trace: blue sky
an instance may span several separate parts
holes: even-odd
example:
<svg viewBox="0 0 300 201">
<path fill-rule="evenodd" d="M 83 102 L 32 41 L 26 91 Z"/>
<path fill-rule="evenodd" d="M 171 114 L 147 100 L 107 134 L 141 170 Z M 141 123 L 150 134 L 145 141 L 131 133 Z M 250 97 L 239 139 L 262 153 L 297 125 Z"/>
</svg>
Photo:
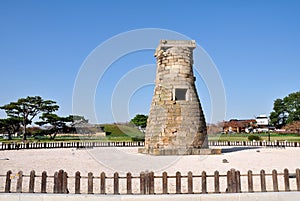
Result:
<svg viewBox="0 0 300 201">
<path fill-rule="evenodd" d="M 56 100 L 60 107 L 58 115 L 68 115 L 72 113 L 72 98 L 75 81 L 82 65 L 86 59 L 97 46 L 118 34 L 135 29 L 152 28 L 168 29 L 185 35 L 195 40 L 209 55 L 215 64 L 223 81 L 226 94 L 226 120 L 233 118 L 252 118 L 258 114 L 270 114 L 275 98 L 282 98 L 292 92 L 299 91 L 300 57 L 300 1 L 261 0 L 237 1 L 230 0 L 226 1 L 217 0 L 205 1 L 198 0 L 190 1 L 130 1 L 73 1 L 69 0 L 35 1 L 0 0 L 0 66 L 1 70 L 0 79 L 0 106 L 22 97 L 39 95 L 46 99 Z M 103 123 L 116 121 L 111 113 L 111 99 L 114 87 L 124 75 L 139 66 L 149 64 L 155 64 L 154 49 L 130 54 L 114 62 L 99 82 L 94 99 L 98 122 Z M 125 104 L 129 109 L 129 118 L 138 113 L 148 114 L 150 106 L 153 89 L 153 84 L 142 87 L 133 94 L 129 100 L 120 100 L 119 105 Z M 197 87 L 206 116 L 209 120 L 211 107 L 209 93 L 201 76 L 197 75 Z M 0 110 L 0 117 L 5 117 L 5 113 Z"/>
</svg>

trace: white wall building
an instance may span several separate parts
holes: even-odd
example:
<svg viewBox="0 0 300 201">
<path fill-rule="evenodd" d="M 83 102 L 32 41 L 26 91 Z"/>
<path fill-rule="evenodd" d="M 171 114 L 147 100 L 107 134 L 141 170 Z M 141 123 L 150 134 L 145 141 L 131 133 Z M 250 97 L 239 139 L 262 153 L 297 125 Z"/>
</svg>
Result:
<svg viewBox="0 0 300 201">
<path fill-rule="evenodd" d="M 270 121 L 269 120 L 268 116 L 266 115 L 258 115 L 260 116 L 256 117 L 257 126 L 260 127 L 260 126 L 265 127 L 263 126 L 268 126 Z"/>
<path fill-rule="evenodd" d="M 260 116 L 256 117 L 256 121 L 257 129 L 258 132 L 268 132 L 269 130 L 269 125 L 270 121 L 267 115 L 258 115 Z"/>
</svg>

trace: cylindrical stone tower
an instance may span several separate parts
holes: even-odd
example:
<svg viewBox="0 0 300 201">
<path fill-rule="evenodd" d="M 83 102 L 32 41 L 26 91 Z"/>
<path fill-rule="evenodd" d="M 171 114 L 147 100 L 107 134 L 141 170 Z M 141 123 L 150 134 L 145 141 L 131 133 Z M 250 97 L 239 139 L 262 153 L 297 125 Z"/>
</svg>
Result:
<svg viewBox="0 0 300 201">
<path fill-rule="evenodd" d="M 148 119 L 145 136 L 145 147 L 138 152 L 156 155 L 172 155 L 195 154 L 211 154 L 208 148 L 207 139 L 207 132 L 205 119 L 197 93 L 195 86 L 195 78 L 193 72 L 193 50 L 196 46 L 195 41 L 161 40 L 159 45 L 156 50 L 155 55 L 157 62 L 157 67 L 154 94 Z"/>
</svg>

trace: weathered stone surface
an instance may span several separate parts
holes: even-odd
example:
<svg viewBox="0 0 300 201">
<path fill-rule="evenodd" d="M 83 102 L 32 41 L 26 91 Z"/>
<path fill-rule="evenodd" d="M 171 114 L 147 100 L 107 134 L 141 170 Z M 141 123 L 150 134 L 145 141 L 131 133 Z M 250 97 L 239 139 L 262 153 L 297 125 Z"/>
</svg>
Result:
<svg viewBox="0 0 300 201">
<path fill-rule="evenodd" d="M 198 96 L 195 85 L 195 80 L 193 72 L 193 50 L 196 46 L 195 41 L 186 41 L 162 40 L 156 50 L 155 55 L 157 62 L 157 70 L 154 93 L 148 119 L 145 137 L 145 148 L 140 150 L 141 153 L 157 155 L 208 154 L 213 154 L 218 151 L 209 150 L 207 142 L 207 132 L 205 119 Z"/>
</svg>

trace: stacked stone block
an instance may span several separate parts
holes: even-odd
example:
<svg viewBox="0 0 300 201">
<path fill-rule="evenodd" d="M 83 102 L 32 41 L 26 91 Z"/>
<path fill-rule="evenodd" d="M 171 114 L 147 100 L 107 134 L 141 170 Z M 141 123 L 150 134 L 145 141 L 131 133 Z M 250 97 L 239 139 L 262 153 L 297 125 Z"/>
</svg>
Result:
<svg viewBox="0 0 300 201">
<path fill-rule="evenodd" d="M 162 40 L 156 50 L 155 55 L 157 62 L 157 68 L 154 93 L 148 119 L 145 137 L 145 148 L 138 150 L 142 153 L 146 153 L 156 155 L 198 154 L 205 153 L 210 154 L 212 150 L 208 150 L 206 125 L 204 116 L 196 89 L 195 84 L 195 78 L 193 72 L 193 50 L 196 46 L 195 41 L 184 41 Z"/>
</svg>

